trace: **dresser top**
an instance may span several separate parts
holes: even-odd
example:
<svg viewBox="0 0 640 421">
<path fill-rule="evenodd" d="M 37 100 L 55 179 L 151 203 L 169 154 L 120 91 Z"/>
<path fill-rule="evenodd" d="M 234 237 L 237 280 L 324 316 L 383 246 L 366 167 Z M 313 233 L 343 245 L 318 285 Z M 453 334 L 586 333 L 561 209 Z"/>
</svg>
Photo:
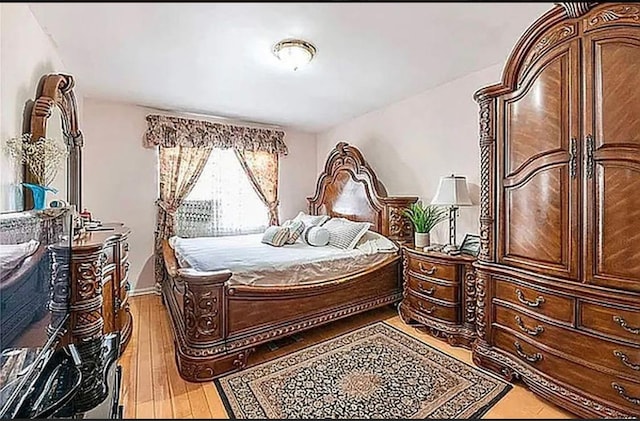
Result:
<svg viewBox="0 0 640 421">
<path fill-rule="evenodd" d="M 101 226 L 103 227 L 112 229 L 106 230 L 87 231 L 79 235 L 80 236 L 73 241 L 73 249 L 87 249 L 99 246 L 100 247 L 109 241 L 115 241 L 127 236 L 131 230 L 122 223 L 106 223 Z"/>
<path fill-rule="evenodd" d="M 421 247 L 417 247 L 412 244 L 404 244 L 403 248 L 412 254 L 427 257 L 435 258 L 443 260 L 447 260 L 456 262 L 461 263 L 471 263 L 477 260 L 477 258 L 468 254 L 450 255 L 446 253 L 434 251 L 426 251 Z"/>
</svg>

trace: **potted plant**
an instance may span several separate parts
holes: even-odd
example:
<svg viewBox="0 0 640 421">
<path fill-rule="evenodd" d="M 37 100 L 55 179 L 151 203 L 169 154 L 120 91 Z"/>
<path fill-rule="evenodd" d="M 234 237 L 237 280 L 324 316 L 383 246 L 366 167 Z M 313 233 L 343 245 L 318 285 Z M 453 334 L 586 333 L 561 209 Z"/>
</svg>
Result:
<svg viewBox="0 0 640 421">
<path fill-rule="evenodd" d="M 415 234 L 415 247 L 426 247 L 430 245 L 430 231 L 439 223 L 447 219 L 447 210 L 435 205 L 431 205 L 423 206 L 420 200 L 416 203 L 412 204 L 404 211 L 404 215 L 410 220 L 413 225 Z"/>
</svg>

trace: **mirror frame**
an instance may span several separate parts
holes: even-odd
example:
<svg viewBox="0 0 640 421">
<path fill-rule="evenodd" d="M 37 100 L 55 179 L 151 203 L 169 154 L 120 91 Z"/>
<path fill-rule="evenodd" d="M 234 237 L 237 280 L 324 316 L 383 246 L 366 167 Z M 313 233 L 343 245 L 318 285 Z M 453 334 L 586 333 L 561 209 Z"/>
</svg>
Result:
<svg viewBox="0 0 640 421">
<path fill-rule="evenodd" d="M 83 136 L 78 126 L 78 115 L 76 99 L 74 92 L 75 81 L 72 75 L 61 74 L 47 74 L 41 77 L 36 94 L 36 98 L 31 110 L 29 126 L 32 139 L 38 139 L 46 136 L 47 126 L 48 121 L 52 114 L 53 107 L 58 107 L 62 116 L 62 129 L 69 152 L 67 166 L 67 200 L 70 205 L 75 205 L 77 211 L 81 211 L 82 188 L 81 183 L 81 164 L 82 148 L 84 143 Z M 23 177 L 25 182 L 30 183 L 36 182 L 36 178 L 27 165 L 23 165 Z M 29 210 L 34 208 L 32 195 L 24 190 L 23 195 L 24 209 Z"/>
</svg>

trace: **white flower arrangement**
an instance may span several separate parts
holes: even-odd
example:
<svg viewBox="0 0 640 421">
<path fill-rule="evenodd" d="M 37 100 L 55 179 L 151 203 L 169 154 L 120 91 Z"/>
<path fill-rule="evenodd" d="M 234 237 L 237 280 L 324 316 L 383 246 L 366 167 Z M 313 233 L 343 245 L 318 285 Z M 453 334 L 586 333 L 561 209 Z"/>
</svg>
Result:
<svg viewBox="0 0 640 421">
<path fill-rule="evenodd" d="M 26 164 L 37 179 L 37 183 L 43 186 L 47 186 L 52 183 L 68 154 L 68 149 L 66 143 L 60 139 L 44 138 L 42 137 L 34 141 L 30 133 L 26 133 L 20 136 L 8 139 L 6 143 L 6 148 L 11 158 L 19 162 Z"/>
</svg>

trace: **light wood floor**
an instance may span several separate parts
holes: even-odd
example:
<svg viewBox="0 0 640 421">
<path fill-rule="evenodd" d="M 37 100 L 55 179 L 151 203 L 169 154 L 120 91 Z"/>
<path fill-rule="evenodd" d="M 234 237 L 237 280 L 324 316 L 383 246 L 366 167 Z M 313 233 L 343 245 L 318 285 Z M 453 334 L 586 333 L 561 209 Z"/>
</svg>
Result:
<svg viewBox="0 0 640 421">
<path fill-rule="evenodd" d="M 132 338 L 120 360 L 123 370 L 122 402 L 124 406 L 125 418 L 229 418 L 212 382 L 194 383 L 184 381 L 178 374 L 174 358 L 173 341 L 168 314 L 157 295 L 130 297 L 134 325 Z M 387 307 L 351 317 L 302 333 L 303 340 L 273 351 L 264 346 L 259 348 L 250 360 L 250 365 L 271 359 L 378 320 L 382 320 L 467 363 L 472 363 L 470 351 L 459 348 L 455 348 L 405 325 L 391 308 Z M 484 418 L 572 418 L 572 415 L 545 401 L 517 385 L 486 414 Z"/>
</svg>

